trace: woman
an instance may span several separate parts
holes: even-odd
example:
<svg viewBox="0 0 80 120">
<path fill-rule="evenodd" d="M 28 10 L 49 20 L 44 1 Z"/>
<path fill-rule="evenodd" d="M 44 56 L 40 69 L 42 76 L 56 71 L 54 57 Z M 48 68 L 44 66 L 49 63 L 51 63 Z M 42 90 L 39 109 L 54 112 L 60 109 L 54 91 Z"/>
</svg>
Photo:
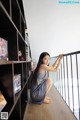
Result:
<svg viewBox="0 0 80 120">
<path fill-rule="evenodd" d="M 49 53 L 45 52 L 42 52 L 44 53 L 40 53 L 42 54 L 40 55 L 38 63 L 33 75 L 32 78 L 31 88 L 30 93 L 31 99 L 33 103 L 39 104 L 43 103 L 43 102 L 48 104 L 49 103 L 51 102 L 51 98 L 47 97 L 47 93 L 48 93 L 52 85 L 52 81 L 50 77 L 49 79 L 49 71 L 56 72 L 57 72 L 58 69 L 62 58 L 63 56 L 63 54 L 60 54 L 55 62 L 52 66 L 49 66 L 50 61 L 50 57 Z"/>
</svg>

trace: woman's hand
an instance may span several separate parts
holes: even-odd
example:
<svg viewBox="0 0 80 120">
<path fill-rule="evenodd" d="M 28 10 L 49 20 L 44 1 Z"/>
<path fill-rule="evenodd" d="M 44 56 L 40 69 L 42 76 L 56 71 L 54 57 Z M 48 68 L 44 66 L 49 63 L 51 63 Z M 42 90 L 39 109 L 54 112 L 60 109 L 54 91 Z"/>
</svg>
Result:
<svg viewBox="0 0 80 120">
<path fill-rule="evenodd" d="M 58 70 L 63 56 L 63 54 L 60 54 L 58 57 L 58 58 L 55 64 L 56 72 Z"/>
<path fill-rule="evenodd" d="M 64 54 L 60 54 L 59 57 L 59 59 L 63 59 L 62 58 Z"/>
<path fill-rule="evenodd" d="M 58 56 L 63 57 L 64 54 L 61 54 Z"/>
<path fill-rule="evenodd" d="M 54 67 L 55 71 L 57 71 L 61 62 L 62 58 L 64 54 L 59 54 L 59 55 L 55 62 L 52 66 Z"/>
</svg>

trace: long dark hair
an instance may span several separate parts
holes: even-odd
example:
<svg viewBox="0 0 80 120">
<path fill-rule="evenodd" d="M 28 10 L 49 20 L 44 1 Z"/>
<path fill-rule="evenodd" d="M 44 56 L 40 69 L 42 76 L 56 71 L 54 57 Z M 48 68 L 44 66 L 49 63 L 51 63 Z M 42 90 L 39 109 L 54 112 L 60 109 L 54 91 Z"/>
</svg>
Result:
<svg viewBox="0 0 80 120">
<path fill-rule="evenodd" d="M 37 76 L 39 69 L 41 65 L 42 63 L 43 65 L 43 58 L 47 55 L 50 57 L 49 53 L 45 52 L 44 52 L 40 54 L 39 60 L 36 68 L 33 74 L 32 81 L 37 82 Z"/>
</svg>

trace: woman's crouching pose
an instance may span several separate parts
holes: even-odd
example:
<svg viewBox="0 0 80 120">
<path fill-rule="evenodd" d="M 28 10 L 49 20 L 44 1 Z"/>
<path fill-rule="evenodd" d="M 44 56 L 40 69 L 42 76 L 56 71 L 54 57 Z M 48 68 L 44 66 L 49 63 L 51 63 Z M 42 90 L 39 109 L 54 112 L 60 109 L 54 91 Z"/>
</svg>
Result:
<svg viewBox="0 0 80 120">
<path fill-rule="evenodd" d="M 60 54 L 55 62 L 52 66 L 49 66 L 50 61 L 50 57 L 49 53 L 45 52 L 44 52 L 40 54 L 39 60 L 37 66 L 32 77 L 31 87 L 30 91 L 31 101 L 36 104 L 47 103 L 47 104 L 51 102 L 51 98 L 49 97 L 47 97 L 47 93 L 48 93 L 52 85 L 52 81 L 50 77 L 49 76 L 49 71 L 56 72 L 57 72 L 58 69 L 62 58 L 63 56 L 63 54 Z"/>
</svg>

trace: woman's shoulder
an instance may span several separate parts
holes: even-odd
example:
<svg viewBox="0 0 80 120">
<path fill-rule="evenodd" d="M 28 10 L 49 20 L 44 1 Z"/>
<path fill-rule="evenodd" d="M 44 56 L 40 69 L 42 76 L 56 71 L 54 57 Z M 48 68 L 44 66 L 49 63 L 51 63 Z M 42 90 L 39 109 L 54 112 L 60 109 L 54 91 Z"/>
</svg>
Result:
<svg viewBox="0 0 80 120">
<path fill-rule="evenodd" d="M 47 71 L 49 68 L 50 67 L 44 64 L 43 63 L 40 67 L 40 70 L 43 71 Z"/>
<path fill-rule="evenodd" d="M 40 68 L 41 67 L 43 68 L 47 66 L 46 64 L 45 64 L 41 64 Z"/>
<path fill-rule="evenodd" d="M 39 69 L 39 72 L 44 72 L 45 70 L 45 66 L 46 65 L 42 64 Z"/>
<path fill-rule="evenodd" d="M 47 66 L 49 65 L 44 64 L 43 63 L 40 67 L 44 69 L 50 66 Z"/>
<path fill-rule="evenodd" d="M 42 70 L 55 72 L 55 71 L 54 67 L 43 64 L 42 64 L 40 68 L 42 69 Z"/>
<path fill-rule="evenodd" d="M 48 65 L 42 64 L 41 63 L 40 69 L 45 70 L 45 69 L 47 66 Z"/>
</svg>

